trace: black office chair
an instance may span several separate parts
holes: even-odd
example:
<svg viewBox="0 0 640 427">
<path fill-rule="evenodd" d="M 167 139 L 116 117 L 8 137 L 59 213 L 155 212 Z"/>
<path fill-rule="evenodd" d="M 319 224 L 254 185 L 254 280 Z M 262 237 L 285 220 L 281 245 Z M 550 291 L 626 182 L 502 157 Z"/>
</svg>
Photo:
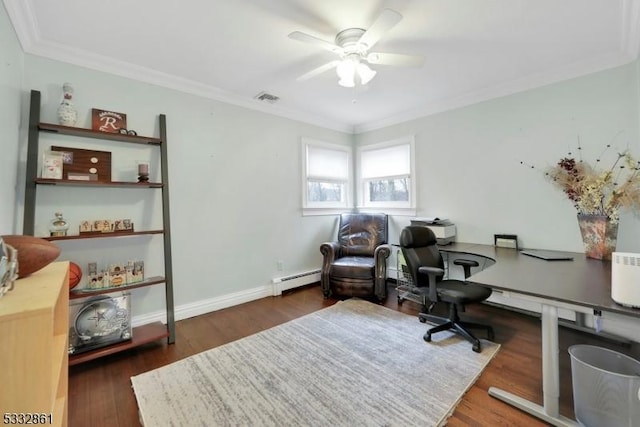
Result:
<svg viewBox="0 0 640 427">
<path fill-rule="evenodd" d="M 419 318 L 421 322 L 429 321 L 438 325 L 429 329 L 424 336 L 424 341 L 431 342 L 431 334 L 446 330 L 452 330 L 460 334 L 473 344 L 472 351 L 481 352 L 481 342 L 467 328 L 485 329 L 489 340 L 494 340 L 494 333 L 491 326 L 462 321 L 459 316 L 459 312 L 464 312 L 465 304 L 476 303 L 486 300 L 492 293 L 492 289 L 459 280 L 443 280 L 444 272 L 444 262 L 436 243 L 436 238 L 434 234 L 429 228 L 422 226 L 408 226 L 403 229 L 400 236 L 400 245 L 409 271 L 414 282 L 426 296 L 430 304 L 426 311 L 419 314 Z M 471 267 L 479 266 L 476 261 L 460 259 L 454 261 L 455 265 L 463 266 L 465 279 L 470 276 Z M 447 303 L 449 312 L 448 317 L 437 316 L 430 313 L 437 302 Z"/>
</svg>

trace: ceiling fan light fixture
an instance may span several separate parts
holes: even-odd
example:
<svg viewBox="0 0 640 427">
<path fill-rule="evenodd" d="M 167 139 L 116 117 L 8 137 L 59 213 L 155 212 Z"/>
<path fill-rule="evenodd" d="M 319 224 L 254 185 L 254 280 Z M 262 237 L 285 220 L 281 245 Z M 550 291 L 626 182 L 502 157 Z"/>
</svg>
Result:
<svg viewBox="0 0 640 427">
<path fill-rule="evenodd" d="M 360 78 L 360 81 L 362 85 L 366 85 L 369 81 L 371 81 L 376 74 L 377 72 L 373 70 L 365 64 L 363 63 L 358 63 L 357 68 L 357 72 Z"/>
<path fill-rule="evenodd" d="M 355 77 L 357 62 L 350 58 L 345 58 L 337 65 L 336 70 L 337 74 L 339 78 L 339 85 L 346 87 L 355 87 Z"/>
<path fill-rule="evenodd" d="M 355 87 L 355 80 L 353 76 L 350 78 L 340 78 L 340 80 L 338 82 L 339 85 L 343 87 L 351 88 Z"/>
<path fill-rule="evenodd" d="M 355 86 L 356 82 L 356 76 L 358 76 L 359 81 L 362 85 L 366 85 L 376 75 L 376 71 L 373 70 L 365 64 L 360 61 L 358 55 L 351 55 L 345 58 L 337 65 L 336 70 L 339 80 L 339 85 L 350 88 Z"/>
<path fill-rule="evenodd" d="M 339 55 L 340 59 L 335 60 L 318 67 L 300 76 L 297 80 L 303 81 L 329 70 L 335 67 L 339 78 L 339 85 L 352 88 L 358 83 L 364 85 L 368 84 L 376 75 L 376 71 L 371 69 L 367 64 L 412 67 L 421 67 L 424 62 L 423 56 L 380 52 L 382 53 L 369 52 L 378 41 L 392 28 L 401 21 L 403 15 L 393 10 L 384 8 L 367 29 L 355 27 L 344 29 L 337 34 L 333 43 L 299 31 L 295 31 L 289 34 L 289 38 L 318 46 Z"/>
</svg>

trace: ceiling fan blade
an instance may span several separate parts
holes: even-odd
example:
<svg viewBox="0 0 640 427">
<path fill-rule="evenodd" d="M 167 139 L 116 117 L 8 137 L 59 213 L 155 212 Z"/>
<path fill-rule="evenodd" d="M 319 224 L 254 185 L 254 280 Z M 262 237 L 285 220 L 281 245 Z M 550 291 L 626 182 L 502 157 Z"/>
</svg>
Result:
<svg viewBox="0 0 640 427">
<path fill-rule="evenodd" d="M 366 31 L 359 40 L 359 43 L 365 44 L 369 50 L 373 45 L 379 41 L 382 36 L 402 19 L 402 15 L 394 10 L 388 9 L 383 9 L 383 10 L 371 26 Z"/>
<path fill-rule="evenodd" d="M 334 44 L 308 34 L 297 31 L 294 31 L 287 36 L 290 38 L 299 41 L 315 45 L 327 50 L 337 53 L 341 53 L 342 48 Z"/>
<path fill-rule="evenodd" d="M 421 67 L 425 61 L 424 57 L 416 55 L 397 54 L 391 53 L 379 53 L 373 52 L 368 54 L 366 59 L 368 63 L 374 64 L 409 67 Z"/>
<path fill-rule="evenodd" d="M 298 81 L 305 81 L 329 70 L 336 67 L 340 62 L 339 60 L 335 60 L 314 69 L 304 74 L 296 79 Z"/>
</svg>

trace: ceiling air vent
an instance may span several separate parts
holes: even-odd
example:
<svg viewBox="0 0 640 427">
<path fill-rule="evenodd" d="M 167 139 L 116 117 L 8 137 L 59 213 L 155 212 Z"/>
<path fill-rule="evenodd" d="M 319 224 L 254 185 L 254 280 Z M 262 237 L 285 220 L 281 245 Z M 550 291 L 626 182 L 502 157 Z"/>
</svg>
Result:
<svg viewBox="0 0 640 427">
<path fill-rule="evenodd" d="M 279 97 L 265 92 L 262 92 L 257 95 L 254 98 L 261 101 L 267 102 L 272 104 L 276 102 L 280 99 Z"/>
</svg>

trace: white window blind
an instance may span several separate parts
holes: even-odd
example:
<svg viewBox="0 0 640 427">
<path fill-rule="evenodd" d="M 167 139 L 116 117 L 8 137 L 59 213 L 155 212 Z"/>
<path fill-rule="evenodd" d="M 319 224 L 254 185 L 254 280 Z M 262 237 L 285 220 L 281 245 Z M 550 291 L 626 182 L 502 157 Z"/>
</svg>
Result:
<svg viewBox="0 0 640 427">
<path fill-rule="evenodd" d="M 384 177 L 410 175 L 411 168 L 410 149 L 410 144 L 403 144 L 379 149 L 363 150 L 361 154 L 361 178 L 366 179 L 380 177 Z"/>
<path fill-rule="evenodd" d="M 307 178 L 324 178 L 340 180 L 344 180 L 348 179 L 349 169 L 349 155 L 347 151 L 328 149 L 311 145 L 307 145 Z"/>
<path fill-rule="evenodd" d="M 358 207 L 362 209 L 374 209 L 388 211 L 404 212 L 415 211 L 415 187 L 413 183 L 414 169 L 414 136 L 408 136 L 396 140 L 359 147 L 357 159 L 358 175 Z"/>
<path fill-rule="evenodd" d="M 303 186 L 302 203 L 304 215 L 329 214 L 344 211 L 352 202 L 352 194 L 353 178 L 351 160 L 352 162 L 352 147 L 345 146 L 303 138 L 303 164 Z"/>
</svg>

